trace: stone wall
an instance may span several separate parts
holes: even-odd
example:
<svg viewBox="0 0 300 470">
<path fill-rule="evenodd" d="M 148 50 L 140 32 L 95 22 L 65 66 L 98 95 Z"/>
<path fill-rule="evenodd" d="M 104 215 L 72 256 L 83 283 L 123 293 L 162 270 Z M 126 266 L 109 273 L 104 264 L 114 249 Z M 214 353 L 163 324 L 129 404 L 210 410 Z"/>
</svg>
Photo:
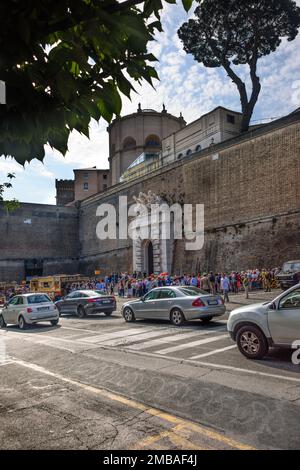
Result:
<svg viewBox="0 0 300 470">
<path fill-rule="evenodd" d="M 35 204 L 23 204 L 16 211 L 8 213 L 0 205 L 0 280 L 23 280 L 25 275 L 25 264 L 35 261 L 42 266 L 43 274 L 66 273 L 79 273 L 93 275 L 96 268 L 103 274 L 111 272 L 133 271 L 133 252 L 131 239 L 99 240 L 96 234 L 96 226 L 100 219 L 96 215 L 98 204 L 109 203 L 118 207 L 119 196 L 128 196 L 128 204 L 133 203 L 133 197 L 151 190 L 168 203 L 205 204 L 205 241 L 203 249 L 196 251 L 185 251 L 185 240 L 178 240 L 161 255 L 172 257 L 170 272 L 181 273 L 202 270 L 222 270 L 277 266 L 290 259 L 300 259 L 300 111 L 287 117 L 202 151 L 194 155 L 160 168 L 133 181 L 117 185 L 102 193 L 82 201 L 78 207 L 63 207 Z"/>
<path fill-rule="evenodd" d="M 117 206 L 119 195 L 127 195 L 129 204 L 133 202 L 133 196 L 151 190 L 170 203 L 181 202 L 205 205 L 205 243 L 203 249 L 198 251 L 185 251 L 184 240 L 174 242 L 172 271 L 178 273 L 202 269 L 222 270 L 227 269 L 242 269 L 254 267 L 270 267 L 280 265 L 287 259 L 300 258 L 300 113 L 297 113 L 203 151 L 196 155 L 159 169 L 132 182 L 125 183 L 111 189 L 103 196 L 94 196 L 82 202 L 80 212 L 80 240 L 81 246 L 80 269 L 90 274 L 96 267 L 103 273 L 113 271 L 130 271 L 132 267 L 132 244 L 130 240 L 111 240 L 99 241 L 96 236 L 96 226 L 99 219 L 95 216 L 98 205 L 105 202 Z"/>
<path fill-rule="evenodd" d="M 78 266 L 79 245 L 78 240 L 78 216 L 77 209 L 72 207 L 60 207 L 48 205 L 23 203 L 17 210 L 8 213 L 0 204 L 0 281 L 23 280 L 25 275 L 25 264 L 28 262 L 32 264 L 37 263 L 42 265 L 43 275 L 59 273 L 70 273 L 77 272 Z"/>
</svg>

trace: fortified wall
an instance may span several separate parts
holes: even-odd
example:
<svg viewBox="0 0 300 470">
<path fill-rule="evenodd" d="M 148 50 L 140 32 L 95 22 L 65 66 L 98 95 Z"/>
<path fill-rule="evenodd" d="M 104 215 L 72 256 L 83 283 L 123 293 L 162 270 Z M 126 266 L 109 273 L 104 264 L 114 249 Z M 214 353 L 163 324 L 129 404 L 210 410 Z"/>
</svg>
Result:
<svg viewBox="0 0 300 470">
<path fill-rule="evenodd" d="M 133 181 L 115 186 L 102 195 L 95 195 L 81 202 L 79 216 L 80 257 L 79 264 L 80 271 L 92 275 L 95 269 L 100 269 L 102 274 L 115 271 L 131 271 L 133 267 L 132 240 L 98 240 L 96 234 L 96 226 L 99 220 L 96 216 L 97 207 L 103 203 L 111 203 L 117 207 L 119 196 L 128 195 L 128 205 L 133 203 L 133 197 L 142 192 L 152 191 L 169 203 L 179 202 L 205 205 L 205 243 L 203 249 L 196 251 L 185 251 L 185 240 L 174 241 L 171 270 L 175 273 L 180 273 L 211 269 L 216 271 L 280 266 L 286 259 L 300 259 L 300 111 L 266 125 L 158 169 Z"/>
<path fill-rule="evenodd" d="M 78 269 L 77 261 L 79 252 L 78 233 L 78 216 L 77 209 L 72 207 L 61 207 L 49 205 L 22 203 L 19 209 L 9 212 L 0 204 L 0 281 L 24 280 L 26 276 L 35 275 L 45 275 L 57 273 L 76 273 Z"/>
<path fill-rule="evenodd" d="M 103 203 L 111 203 L 118 208 L 119 196 L 127 196 L 129 205 L 140 192 L 146 193 L 150 190 L 170 204 L 174 203 L 205 204 L 205 246 L 199 251 L 185 251 L 185 240 L 174 240 L 169 248 L 170 271 L 177 274 L 209 269 L 217 271 L 280 266 L 285 260 L 300 259 L 300 111 L 279 120 L 161 167 L 132 181 L 116 185 L 97 195 L 92 196 L 73 207 L 64 207 L 36 204 L 21 204 L 20 208 L 10 213 L 0 204 L 0 281 L 23 280 L 27 276 L 61 273 L 94 275 L 94 271 L 100 269 L 101 274 L 113 272 L 131 271 L 135 268 L 132 240 L 99 240 L 96 235 L 96 226 L 100 219 L 96 215 L 97 207 Z M 158 265 L 162 256 L 157 247 L 153 246 L 154 264 Z"/>
</svg>

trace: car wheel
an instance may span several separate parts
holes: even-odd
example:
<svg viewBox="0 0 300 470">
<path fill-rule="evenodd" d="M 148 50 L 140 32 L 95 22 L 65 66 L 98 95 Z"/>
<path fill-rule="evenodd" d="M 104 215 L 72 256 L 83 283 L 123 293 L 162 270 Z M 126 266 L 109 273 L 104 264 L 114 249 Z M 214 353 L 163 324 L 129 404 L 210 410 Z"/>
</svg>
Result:
<svg viewBox="0 0 300 470">
<path fill-rule="evenodd" d="M 236 339 L 237 345 L 241 353 L 246 357 L 250 359 L 261 359 L 267 354 L 269 349 L 267 340 L 265 336 L 260 329 L 254 326 L 249 325 L 240 328 L 237 332 Z"/>
<path fill-rule="evenodd" d="M 133 322 L 135 321 L 135 317 L 133 311 L 130 309 L 132 308 L 126 307 L 123 312 L 123 316 L 126 322 Z"/>
<path fill-rule="evenodd" d="M 82 306 L 78 306 L 77 311 L 77 316 L 80 318 L 84 318 L 86 315 L 86 313 L 83 307 Z"/>
<path fill-rule="evenodd" d="M 201 318 L 201 321 L 204 323 L 209 323 L 212 319 L 214 317 L 203 317 L 205 318 Z"/>
<path fill-rule="evenodd" d="M 176 308 L 172 310 L 170 315 L 170 319 L 173 325 L 177 326 L 181 326 L 185 321 L 185 318 L 183 313 L 180 309 Z"/>
<path fill-rule="evenodd" d="M 0 328 L 5 328 L 6 326 L 6 324 L 2 315 L 0 315 Z"/>
<path fill-rule="evenodd" d="M 59 322 L 58 318 L 57 320 L 51 320 L 50 322 L 52 326 L 56 326 Z"/>
<path fill-rule="evenodd" d="M 114 311 L 107 311 L 109 312 L 104 312 L 106 316 L 111 316 L 113 312 Z"/>
<path fill-rule="evenodd" d="M 23 330 L 27 328 L 27 324 L 23 316 L 20 316 L 18 322 L 19 327 L 22 331 Z"/>
</svg>

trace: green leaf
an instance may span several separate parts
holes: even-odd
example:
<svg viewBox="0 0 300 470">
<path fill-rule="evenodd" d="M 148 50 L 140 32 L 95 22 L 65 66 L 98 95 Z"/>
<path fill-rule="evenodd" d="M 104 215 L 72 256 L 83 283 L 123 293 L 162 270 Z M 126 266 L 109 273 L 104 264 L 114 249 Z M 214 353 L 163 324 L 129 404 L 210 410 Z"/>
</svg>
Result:
<svg viewBox="0 0 300 470">
<path fill-rule="evenodd" d="M 189 11 L 192 5 L 193 1 L 194 0 L 182 0 L 182 2 L 183 6 L 187 13 Z M 167 1 L 169 0 L 165 0 Z M 170 1 L 169 3 L 171 3 Z"/>
</svg>

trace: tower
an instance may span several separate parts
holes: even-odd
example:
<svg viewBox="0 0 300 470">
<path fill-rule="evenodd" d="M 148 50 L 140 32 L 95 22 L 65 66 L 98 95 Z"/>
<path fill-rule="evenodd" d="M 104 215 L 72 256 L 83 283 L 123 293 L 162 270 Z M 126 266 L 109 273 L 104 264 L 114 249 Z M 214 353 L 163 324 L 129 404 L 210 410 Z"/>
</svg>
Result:
<svg viewBox="0 0 300 470">
<path fill-rule="evenodd" d="M 142 109 L 139 103 L 137 111 L 129 115 L 114 120 L 108 128 L 109 138 L 109 158 L 111 174 L 111 184 L 114 185 L 118 183 L 122 174 L 126 171 L 130 164 L 144 152 L 153 153 L 157 153 L 161 151 L 161 145 L 162 139 L 183 128 L 186 124 L 182 116 L 176 117 L 167 112 L 164 105 L 162 111 L 158 112 L 152 109 Z"/>
</svg>

